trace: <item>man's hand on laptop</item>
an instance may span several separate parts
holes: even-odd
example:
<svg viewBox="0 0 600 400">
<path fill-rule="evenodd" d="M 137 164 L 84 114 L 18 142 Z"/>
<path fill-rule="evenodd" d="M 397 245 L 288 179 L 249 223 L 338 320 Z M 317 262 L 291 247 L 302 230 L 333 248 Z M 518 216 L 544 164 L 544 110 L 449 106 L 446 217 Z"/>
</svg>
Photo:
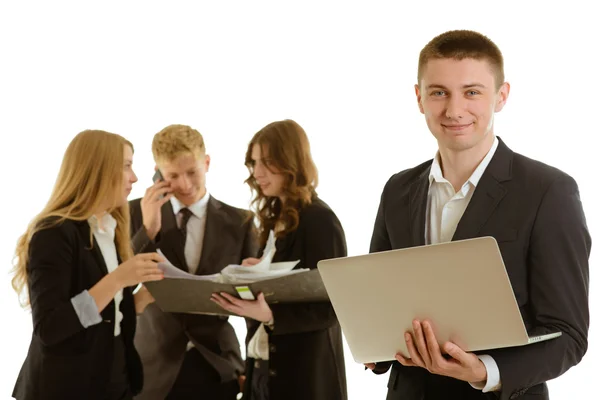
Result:
<svg viewBox="0 0 600 400">
<path fill-rule="evenodd" d="M 435 336 L 430 321 L 421 321 L 415 320 L 413 323 L 413 332 L 405 332 L 405 339 L 409 353 L 408 358 L 400 353 L 396 354 L 396 360 L 405 366 L 426 368 L 432 374 L 442 375 L 469 382 L 483 382 L 487 381 L 487 372 L 484 364 L 475 354 L 465 352 L 455 344 L 450 342 L 445 342 L 441 348 Z"/>
</svg>

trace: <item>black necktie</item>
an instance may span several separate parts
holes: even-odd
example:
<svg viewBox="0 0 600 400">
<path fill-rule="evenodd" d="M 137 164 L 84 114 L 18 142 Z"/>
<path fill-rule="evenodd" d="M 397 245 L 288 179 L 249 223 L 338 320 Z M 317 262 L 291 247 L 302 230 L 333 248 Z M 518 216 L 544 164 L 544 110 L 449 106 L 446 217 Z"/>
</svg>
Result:
<svg viewBox="0 0 600 400">
<path fill-rule="evenodd" d="M 180 231 L 182 232 L 184 238 L 186 238 L 187 232 L 187 224 L 190 218 L 193 214 L 189 209 L 190 208 L 183 208 L 178 212 L 181 214 L 182 218 L 180 227 Z"/>
</svg>

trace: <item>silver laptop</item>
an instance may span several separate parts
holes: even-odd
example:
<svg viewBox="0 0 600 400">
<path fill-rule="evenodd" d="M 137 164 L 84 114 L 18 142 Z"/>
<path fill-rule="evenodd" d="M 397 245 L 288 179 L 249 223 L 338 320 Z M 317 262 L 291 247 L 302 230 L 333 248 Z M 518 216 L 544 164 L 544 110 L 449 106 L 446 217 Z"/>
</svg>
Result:
<svg viewBox="0 0 600 400">
<path fill-rule="evenodd" d="M 473 351 L 524 345 L 561 336 L 561 332 L 532 337 L 528 336 L 496 241 L 492 236 L 473 239 L 422 246 L 358 256 L 325 260 L 318 262 L 318 268 L 336 314 L 355 361 L 362 363 L 393 360 L 398 351 L 408 356 L 404 335 L 405 331 L 412 331 L 413 318 L 431 319 L 439 343 L 450 340 L 467 351 Z"/>
</svg>

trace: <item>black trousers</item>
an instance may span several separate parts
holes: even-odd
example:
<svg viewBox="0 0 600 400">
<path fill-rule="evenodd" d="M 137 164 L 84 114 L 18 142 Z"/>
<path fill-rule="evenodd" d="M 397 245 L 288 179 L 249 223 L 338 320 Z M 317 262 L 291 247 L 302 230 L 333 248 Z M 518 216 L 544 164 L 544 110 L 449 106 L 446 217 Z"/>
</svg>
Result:
<svg viewBox="0 0 600 400">
<path fill-rule="evenodd" d="M 204 358 L 196 349 L 192 348 L 186 354 L 181 368 L 174 384 L 171 390 L 165 400 L 193 400 L 235 400 L 240 390 L 238 381 L 235 379 L 228 382 L 222 382 L 218 373 Z"/>
<path fill-rule="evenodd" d="M 243 400 L 269 400 L 269 390 L 268 386 L 269 376 L 269 364 L 268 360 L 259 360 L 251 358 L 248 358 L 246 364 L 246 381 L 244 391 Z"/>
<path fill-rule="evenodd" d="M 130 400 L 134 399 L 130 390 L 125 358 L 125 346 L 122 338 L 120 335 L 114 338 L 114 349 L 113 362 L 110 381 L 108 386 L 106 400 Z"/>
</svg>

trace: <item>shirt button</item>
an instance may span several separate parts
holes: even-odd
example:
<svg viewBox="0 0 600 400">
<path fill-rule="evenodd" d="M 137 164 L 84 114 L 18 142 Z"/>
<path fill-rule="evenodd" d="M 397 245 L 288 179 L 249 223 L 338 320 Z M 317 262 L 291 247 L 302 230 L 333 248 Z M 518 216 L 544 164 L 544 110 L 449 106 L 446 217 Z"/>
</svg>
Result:
<svg viewBox="0 0 600 400">
<path fill-rule="evenodd" d="M 269 349 L 270 352 L 272 353 L 276 352 L 276 346 L 274 344 L 270 344 Z"/>
<path fill-rule="evenodd" d="M 276 371 L 272 369 L 269 369 L 269 376 L 274 377 L 276 376 Z"/>
</svg>

